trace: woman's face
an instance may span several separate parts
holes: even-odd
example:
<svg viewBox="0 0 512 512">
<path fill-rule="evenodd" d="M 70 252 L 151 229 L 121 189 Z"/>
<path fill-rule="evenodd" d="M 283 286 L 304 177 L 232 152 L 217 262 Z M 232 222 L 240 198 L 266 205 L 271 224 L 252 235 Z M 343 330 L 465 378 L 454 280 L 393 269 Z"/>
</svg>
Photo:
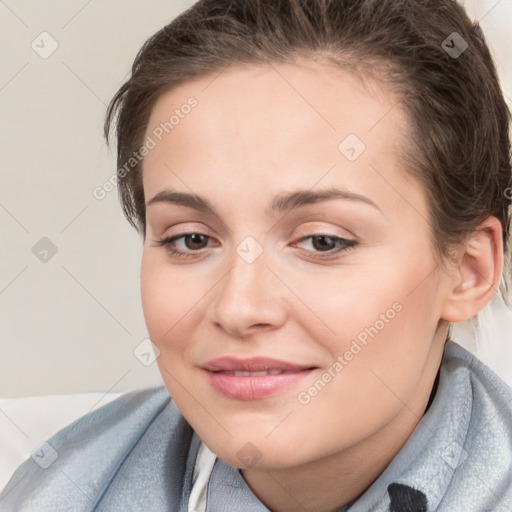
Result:
<svg viewBox="0 0 512 512">
<path fill-rule="evenodd" d="M 150 337 L 160 351 L 158 364 L 166 386 L 175 403 L 206 445 L 226 462 L 239 467 L 283 468 L 301 465 L 346 450 L 399 425 L 415 425 L 424 412 L 442 354 L 446 331 L 442 316 L 449 281 L 436 262 L 429 236 L 427 202 L 421 185 L 406 176 L 399 164 L 400 141 L 408 137 L 408 122 L 396 99 L 370 80 L 364 84 L 351 75 L 326 65 L 307 62 L 302 65 L 280 65 L 234 68 L 183 85 L 163 95 L 154 107 L 146 134 L 149 151 L 144 162 L 143 180 L 147 209 L 147 229 L 141 271 L 143 309 Z M 158 241 L 169 240 L 167 248 Z"/>
</svg>

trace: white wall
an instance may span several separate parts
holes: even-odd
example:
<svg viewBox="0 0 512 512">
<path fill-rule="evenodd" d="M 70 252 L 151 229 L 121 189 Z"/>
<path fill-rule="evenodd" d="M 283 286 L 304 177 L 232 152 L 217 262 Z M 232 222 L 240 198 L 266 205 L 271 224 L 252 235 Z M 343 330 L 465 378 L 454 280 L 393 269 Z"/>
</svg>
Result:
<svg viewBox="0 0 512 512">
<path fill-rule="evenodd" d="M 118 392 L 161 382 L 156 364 L 146 367 L 133 356 L 133 349 L 147 336 L 139 295 L 139 272 L 141 241 L 122 216 L 115 189 L 101 201 L 94 198 L 92 191 L 111 177 L 116 167 L 114 151 L 108 152 L 102 137 L 105 108 L 127 73 L 137 51 L 145 40 L 193 2 L 189 0 L 103 0 L 99 1 L 5 0 L 0 3 L 0 134 L 2 145 L 0 156 L 0 323 L 1 327 L 0 396 L 7 397 L 86 391 L 107 391 Z M 512 2 L 508 0 L 468 0 L 466 4 L 472 15 L 484 19 L 482 24 L 496 57 L 509 101 L 512 95 L 510 24 L 512 20 Z M 43 263 L 31 251 L 44 236 L 56 247 L 57 253 Z M 36 50 L 43 54 L 57 43 L 59 48 L 47 58 L 41 58 L 31 46 L 33 40 Z M 49 248 L 40 242 L 39 252 Z M 56 43 L 47 36 L 38 36 L 47 31 Z"/>
</svg>

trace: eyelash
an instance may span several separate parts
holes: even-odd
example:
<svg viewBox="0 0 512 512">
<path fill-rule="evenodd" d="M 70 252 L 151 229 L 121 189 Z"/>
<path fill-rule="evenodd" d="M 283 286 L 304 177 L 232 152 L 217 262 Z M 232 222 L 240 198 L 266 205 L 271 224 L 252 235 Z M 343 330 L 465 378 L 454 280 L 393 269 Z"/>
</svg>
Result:
<svg viewBox="0 0 512 512">
<path fill-rule="evenodd" d="M 328 251 L 311 251 L 320 254 L 325 254 L 325 256 L 313 256 L 314 258 L 321 259 L 331 258 L 335 255 L 354 249 L 359 244 L 355 240 L 351 240 L 335 236 L 324 234 L 318 234 L 314 235 L 310 235 L 302 238 L 297 242 L 302 242 L 309 239 L 323 237 L 334 240 L 335 242 L 341 242 L 344 247 L 340 247 L 336 250 L 332 249 Z M 179 257 L 180 258 L 187 258 L 194 257 L 201 254 L 200 250 L 190 252 L 177 250 L 172 245 L 175 241 L 194 234 L 203 236 L 210 239 L 211 237 L 202 233 L 196 232 L 192 232 L 164 238 L 159 240 L 155 240 L 158 246 L 166 247 L 164 248 L 170 255 Z"/>
</svg>

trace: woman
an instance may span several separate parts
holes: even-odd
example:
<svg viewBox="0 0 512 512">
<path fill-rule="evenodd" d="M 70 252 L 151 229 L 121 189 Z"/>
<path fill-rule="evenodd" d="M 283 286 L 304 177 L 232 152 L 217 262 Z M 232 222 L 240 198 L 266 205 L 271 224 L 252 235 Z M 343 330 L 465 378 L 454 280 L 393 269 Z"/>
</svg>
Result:
<svg viewBox="0 0 512 512">
<path fill-rule="evenodd" d="M 129 393 L 63 429 L 17 470 L 0 501 L 0 510 L 303 511 L 499 511 L 512 509 L 512 391 L 496 374 L 450 338 L 451 324 L 472 319 L 494 298 L 504 277 L 510 221 L 511 172 L 507 109 L 483 35 L 453 0 L 202 0 L 146 41 L 136 58 L 130 77 L 109 105 L 105 128 L 107 140 L 113 123 L 117 128 L 119 190 L 125 215 L 144 237 L 141 285 L 144 314 L 165 387 Z"/>
</svg>

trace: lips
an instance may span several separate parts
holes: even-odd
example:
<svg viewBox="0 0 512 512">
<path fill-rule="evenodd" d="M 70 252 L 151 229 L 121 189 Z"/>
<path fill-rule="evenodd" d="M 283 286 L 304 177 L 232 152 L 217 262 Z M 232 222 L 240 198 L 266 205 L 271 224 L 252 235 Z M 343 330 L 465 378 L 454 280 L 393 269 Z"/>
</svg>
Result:
<svg viewBox="0 0 512 512">
<path fill-rule="evenodd" d="M 259 371 L 237 371 L 221 370 L 216 372 L 227 375 L 232 375 L 242 377 L 253 376 L 272 375 L 276 375 L 288 373 L 295 373 L 297 372 L 285 371 L 278 369 L 271 369 L 273 370 Z"/>
<path fill-rule="evenodd" d="M 241 400 L 258 400 L 275 394 L 296 384 L 316 368 L 309 365 L 304 365 L 263 357 L 255 357 L 248 359 L 239 359 L 231 357 L 222 357 L 210 361 L 203 366 L 210 384 L 217 392 L 226 397 Z"/>
<path fill-rule="evenodd" d="M 255 357 L 247 359 L 239 359 L 231 357 L 222 357 L 210 361 L 204 365 L 204 368 L 210 371 L 220 371 L 225 372 L 234 371 L 253 372 L 272 371 L 277 370 L 281 372 L 296 372 L 311 368 L 311 365 L 302 365 L 274 359 L 262 357 Z"/>
</svg>

